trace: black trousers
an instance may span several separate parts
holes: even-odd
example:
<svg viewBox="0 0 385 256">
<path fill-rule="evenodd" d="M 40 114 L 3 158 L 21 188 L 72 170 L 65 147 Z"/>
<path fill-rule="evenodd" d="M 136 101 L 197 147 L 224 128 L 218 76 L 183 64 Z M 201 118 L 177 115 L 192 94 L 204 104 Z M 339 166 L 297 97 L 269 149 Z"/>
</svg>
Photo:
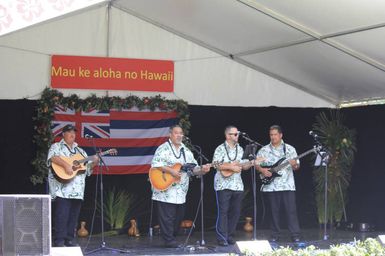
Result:
<svg viewBox="0 0 385 256">
<path fill-rule="evenodd" d="M 287 224 L 292 237 L 298 237 L 300 234 L 300 229 L 297 214 L 296 202 L 295 191 L 279 191 L 275 192 L 264 192 L 268 199 L 270 204 L 271 212 L 271 224 L 272 236 L 278 237 L 281 231 L 280 227 L 280 223 L 281 205 L 283 205 L 285 212 Z"/>
<path fill-rule="evenodd" d="M 185 211 L 185 204 L 176 204 L 168 203 L 157 201 L 155 201 L 157 206 L 158 214 L 158 218 L 162 237 L 166 243 L 170 243 L 176 241 L 176 236 L 179 230 L 180 224 L 183 219 Z"/>
<path fill-rule="evenodd" d="M 243 191 L 222 190 L 216 191 L 217 203 L 217 219 L 216 226 L 217 240 L 226 242 L 231 239 L 235 232 L 237 224 L 239 220 L 241 210 L 241 206 L 243 197 Z"/>
<path fill-rule="evenodd" d="M 75 234 L 75 230 L 77 226 L 78 221 L 78 217 L 80 212 L 82 200 L 78 199 L 68 199 L 57 197 L 54 202 L 55 204 L 55 228 L 54 245 L 62 245 L 66 241 L 73 241 Z"/>
</svg>

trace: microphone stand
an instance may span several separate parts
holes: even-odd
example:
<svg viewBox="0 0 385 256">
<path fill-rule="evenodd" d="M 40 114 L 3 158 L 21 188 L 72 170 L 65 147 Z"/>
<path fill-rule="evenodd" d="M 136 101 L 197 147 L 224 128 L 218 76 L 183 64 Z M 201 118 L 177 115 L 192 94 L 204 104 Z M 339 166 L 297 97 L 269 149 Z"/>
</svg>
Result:
<svg viewBox="0 0 385 256">
<path fill-rule="evenodd" d="M 321 166 L 325 166 L 324 171 L 325 171 L 324 188 L 325 192 L 324 190 L 324 233 L 323 240 L 327 241 L 329 237 L 327 233 L 327 219 L 328 211 L 327 213 L 328 205 L 328 190 L 327 192 L 328 186 L 328 168 L 329 154 L 327 153 L 323 153 L 325 154 L 320 154 L 321 158 Z"/>
<path fill-rule="evenodd" d="M 327 219 L 328 211 L 327 213 L 328 207 L 328 164 L 331 153 L 322 145 L 318 138 L 318 135 L 314 134 L 309 134 L 312 135 L 316 146 L 321 146 L 323 152 L 319 152 L 317 153 L 320 157 L 321 159 L 320 166 L 324 166 L 325 177 L 324 180 L 324 231 L 323 240 L 328 240 L 329 236 L 327 232 Z"/>
<path fill-rule="evenodd" d="M 99 159 L 98 170 L 98 175 L 100 175 L 100 190 L 101 220 L 101 239 L 102 239 L 100 247 L 93 250 L 83 253 L 86 255 L 94 253 L 102 250 L 106 250 L 123 253 L 127 253 L 130 251 L 119 249 L 117 249 L 106 246 L 105 238 L 104 233 L 104 203 L 103 172 L 103 165 L 107 171 L 109 171 L 108 167 L 105 163 L 102 157 L 98 152 L 101 150 L 97 151 L 95 143 L 93 137 L 89 137 L 92 143 L 92 146 L 95 152 Z"/>
<path fill-rule="evenodd" d="M 206 249 L 205 245 L 206 243 L 204 237 L 204 209 L 203 204 L 204 181 L 204 175 L 202 174 L 197 177 L 200 179 L 200 201 L 198 205 L 198 209 L 200 206 L 201 220 L 201 238 L 200 245 L 197 249 Z M 202 166 L 204 160 L 207 162 L 209 162 L 208 158 L 204 155 L 203 155 L 201 147 L 197 145 L 192 144 L 190 139 L 186 137 L 185 136 L 187 144 L 191 145 L 191 150 L 196 153 L 198 154 L 198 160 L 199 166 Z M 184 244 L 184 247 L 186 247 L 187 242 L 190 236 L 192 229 L 195 225 L 195 219 L 194 222 L 192 226 L 189 234 Z M 189 249 L 191 250 L 195 249 L 194 247 Z"/>
<path fill-rule="evenodd" d="M 257 213 L 256 194 L 256 169 L 254 163 L 251 168 L 252 168 L 252 180 L 253 200 L 253 240 L 257 240 L 256 237 L 256 221 Z M 258 146 L 263 147 L 261 144 L 251 139 L 246 133 L 242 133 L 242 138 L 249 142 L 249 146 L 250 145 L 252 149 L 252 153 L 249 156 L 250 159 L 248 160 L 254 160 L 255 162 L 256 154 L 256 150 Z M 255 151 L 254 149 L 255 147 Z"/>
</svg>

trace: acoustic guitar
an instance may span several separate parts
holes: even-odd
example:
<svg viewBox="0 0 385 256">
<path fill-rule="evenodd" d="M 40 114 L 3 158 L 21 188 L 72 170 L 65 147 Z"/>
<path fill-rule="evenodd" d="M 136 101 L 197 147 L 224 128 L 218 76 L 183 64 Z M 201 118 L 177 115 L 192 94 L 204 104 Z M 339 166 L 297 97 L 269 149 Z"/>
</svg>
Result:
<svg viewBox="0 0 385 256">
<path fill-rule="evenodd" d="M 91 160 L 95 156 L 89 156 L 85 158 L 85 157 L 80 154 L 76 154 L 70 157 L 60 156 L 59 156 L 62 160 L 69 164 L 72 168 L 73 172 L 72 174 L 67 174 L 64 168 L 60 165 L 56 164 L 52 162 L 51 166 L 54 173 L 55 178 L 56 178 L 61 182 L 65 183 L 70 181 L 79 173 L 83 173 L 86 169 L 86 165 L 85 163 Z M 102 156 L 110 154 L 111 155 L 116 155 L 118 150 L 114 149 L 110 149 L 103 152 L 97 154 L 97 156 Z"/>
<path fill-rule="evenodd" d="M 158 167 L 154 167 L 149 170 L 149 179 L 151 183 L 152 187 L 153 187 L 157 190 L 162 191 L 167 190 L 172 184 L 180 182 L 180 177 L 175 177 L 173 176 L 169 173 L 162 170 L 162 168 Z M 193 170 L 196 166 L 196 164 L 190 163 L 185 164 L 183 165 L 179 163 L 177 163 L 172 166 L 169 167 L 173 169 L 180 172 L 185 172 L 190 176 L 194 175 L 193 174 Z M 216 163 L 210 163 L 210 167 L 212 167 L 217 168 L 215 167 L 221 164 L 221 163 L 214 162 Z"/>
<path fill-rule="evenodd" d="M 262 157 L 259 157 L 254 160 L 251 160 L 240 164 L 241 169 L 242 167 L 247 165 L 251 163 L 255 164 L 259 164 L 263 162 L 266 159 Z M 221 169 L 223 170 L 219 170 L 220 174 L 225 178 L 227 178 L 231 176 L 235 173 L 237 173 L 230 169 Z"/>
</svg>

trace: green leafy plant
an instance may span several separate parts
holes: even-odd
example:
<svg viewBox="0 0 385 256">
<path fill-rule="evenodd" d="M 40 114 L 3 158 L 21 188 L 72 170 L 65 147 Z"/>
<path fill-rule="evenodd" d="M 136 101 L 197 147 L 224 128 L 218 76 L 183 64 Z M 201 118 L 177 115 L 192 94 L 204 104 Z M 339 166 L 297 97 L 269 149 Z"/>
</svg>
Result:
<svg viewBox="0 0 385 256">
<path fill-rule="evenodd" d="M 364 241 L 355 241 L 352 243 L 347 244 L 333 245 L 327 250 L 322 250 L 312 245 L 302 249 L 294 250 L 289 247 L 281 247 L 271 252 L 267 252 L 258 254 L 255 254 L 249 251 L 242 252 L 242 255 L 253 256 L 346 256 L 381 256 L 385 255 L 385 249 L 380 242 L 373 238 L 369 238 Z"/>
<path fill-rule="evenodd" d="M 343 124 L 344 118 L 340 110 L 330 111 L 329 115 L 323 112 L 316 117 L 316 121 L 313 125 L 313 129 L 319 136 L 320 141 L 330 153 L 327 169 L 328 188 L 327 192 L 328 202 L 328 211 L 326 214 L 324 209 L 325 187 L 324 188 L 325 175 L 324 166 L 321 165 L 314 168 L 314 176 L 318 219 L 319 223 L 324 223 L 325 215 L 328 223 L 332 223 L 341 221 L 347 201 L 347 190 L 349 186 L 351 178 L 351 171 L 354 161 L 354 155 L 356 151 L 356 134 L 354 130 L 350 129 Z"/>
<path fill-rule="evenodd" d="M 105 193 L 104 208 L 103 207 L 104 212 L 105 220 L 109 225 L 111 230 L 115 230 L 122 229 L 128 222 L 128 216 L 130 209 L 134 203 L 135 199 L 134 195 L 122 190 L 118 190 L 114 187 Z M 100 205 L 98 208 L 100 209 Z"/>
<path fill-rule="evenodd" d="M 186 101 L 180 100 L 168 100 L 160 95 L 152 97 L 145 97 L 141 98 L 131 95 L 125 98 L 117 97 L 98 97 L 94 94 L 84 99 L 79 98 L 76 94 L 66 97 L 59 91 L 47 88 L 42 93 L 41 99 L 38 101 L 37 112 L 34 118 L 35 125 L 34 127 L 35 133 L 33 138 L 37 147 L 36 158 L 31 162 L 37 172 L 30 177 L 33 184 L 42 184 L 45 180 L 48 174 L 48 169 L 46 161 L 48 150 L 54 139 L 51 129 L 51 123 L 54 117 L 54 109 L 56 105 L 60 105 L 66 108 L 70 108 L 79 111 L 87 111 L 91 109 L 102 110 L 116 109 L 120 110 L 135 107 L 141 110 L 146 109 L 154 110 L 157 109 L 168 111 L 176 111 L 179 119 L 179 123 L 187 135 L 190 128 L 188 105 Z"/>
<path fill-rule="evenodd" d="M 119 190 L 114 187 L 112 189 L 108 190 L 104 193 L 104 208 L 103 208 L 105 220 L 109 226 L 109 235 L 115 235 L 127 227 L 130 219 L 139 217 L 141 215 L 145 214 L 144 208 L 144 198 L 139 198 L 133 194 L 127 191 L 123 190 Z M 99 203 L 97 208 L 100 213 L 101 208 Z"/>
</svg>

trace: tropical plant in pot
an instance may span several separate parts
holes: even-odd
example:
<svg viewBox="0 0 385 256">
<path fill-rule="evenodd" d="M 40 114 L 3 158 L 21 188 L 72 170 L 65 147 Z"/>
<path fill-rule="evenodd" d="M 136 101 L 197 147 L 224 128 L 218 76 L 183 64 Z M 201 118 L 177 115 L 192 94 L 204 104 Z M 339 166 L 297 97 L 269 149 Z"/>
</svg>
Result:
<svg viewBox="0 0 385 256">
<path fill-rule="evenodd" d="M 343 124 L 344 118 L 343 114 L 338 110 L 333 110 L 328 113 L 322 112 L 316 116 L 316 121 L 313 125 L 313 129 L 322 145 L 326 148 L 329 154 L 327 165 L 327 178 L 328 182 L 327 191 L 327 203 L 328 201 L 327 214 L 324 205 L 325 193 L 325 166 L 321 165 L 314 167 L 314 172 L 315 190 L 318 218 L 319 223 L 325 223 L 325 213 L 327 223 L 332 224 L 336 222 L 340 222 L 344 215 L 346 220 L 346 215 L 345 208 L 347 201 L 347 192 L 351 178 L 351 171 L 354 161 L 354 155 L 356 151 L 356 134 L 355 130 L 349 128 Z"/>
</svg>

